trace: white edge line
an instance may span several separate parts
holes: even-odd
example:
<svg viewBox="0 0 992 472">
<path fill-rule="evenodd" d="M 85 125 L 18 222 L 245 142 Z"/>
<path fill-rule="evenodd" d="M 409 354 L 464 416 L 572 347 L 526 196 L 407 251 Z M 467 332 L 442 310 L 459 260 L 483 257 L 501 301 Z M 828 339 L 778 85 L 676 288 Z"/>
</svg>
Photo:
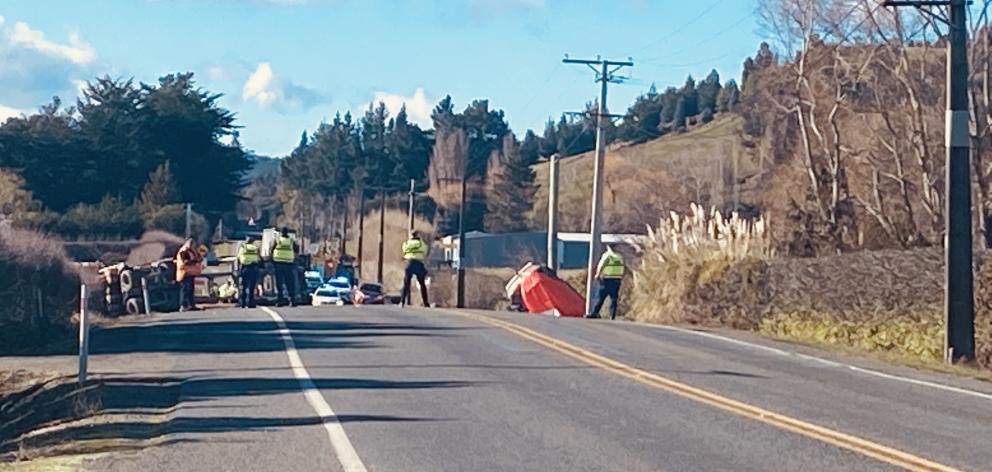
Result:
<svg viewBox="0 0 992 472">
<path fill-rule="evenodd" d="M 720 340 L 726 342 L 769 352 L 779 355 L 795 357 L 839 368 L 845 368 L 857 372 L 882 378 L 963 394 L 988 400 L 992 400 L 992 394 L 953 386 L 945 384 L 885 373 L 880 371 L 864 368 L 849 364 L 833 361 L 810 355 L 793 352 L 727 337 L 703 331 L 699 331 L 666 325 L 654 325 L 643 323 L 635 322 L 631 324 L 672 331 Z"/>
<path fill-rule="evenodd" d="M 296 349 L 294 340 L 283 318 L 275 311 L 266 307 L 260 308 L 267 313 L 278 326 L 292 370 L 308 402 L 320 418 L 323 426 L 327 432 L 331 444 L 344 471 L 349 472 L 366 472 L 366 468 L 354 448 L 336 414 L 315 385 Z"/>
</svg>

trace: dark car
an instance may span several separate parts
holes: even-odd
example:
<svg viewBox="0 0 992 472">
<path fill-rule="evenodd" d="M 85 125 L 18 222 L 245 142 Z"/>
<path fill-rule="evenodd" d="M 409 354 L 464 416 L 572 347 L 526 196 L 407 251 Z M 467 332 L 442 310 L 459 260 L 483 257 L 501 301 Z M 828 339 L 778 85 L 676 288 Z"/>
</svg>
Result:
<svg viewBox="0 0 992 472">
<path fill-rule="evenodd" d="M 367 282 L 363 282 L 359 284 L 358 291 L 362 293 L 365 297 L 361 304 L 384 304 L 385 301 L 384 296 L 384 290 L 381 284 Z"/>
</svg>

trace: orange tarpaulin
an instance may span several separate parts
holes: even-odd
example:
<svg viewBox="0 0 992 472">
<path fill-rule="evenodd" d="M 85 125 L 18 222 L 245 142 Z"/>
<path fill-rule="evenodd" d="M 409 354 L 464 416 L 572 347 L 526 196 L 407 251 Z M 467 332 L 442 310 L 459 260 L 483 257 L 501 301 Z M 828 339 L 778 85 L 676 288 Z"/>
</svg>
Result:
<svg viewBox="0 0 992 472">
<path fill-rule="evenodd" d="M 520 294 L 524 305 L 529 312 L 540 314 L 553 314 L 557 316 L 580 317 L 585 315 L 585 300 L 574 289 L 565 282 L 537 269 L 537 266 L 527 267 L 518 274 L 521 279 L 519 286 Z"/>
</svg>

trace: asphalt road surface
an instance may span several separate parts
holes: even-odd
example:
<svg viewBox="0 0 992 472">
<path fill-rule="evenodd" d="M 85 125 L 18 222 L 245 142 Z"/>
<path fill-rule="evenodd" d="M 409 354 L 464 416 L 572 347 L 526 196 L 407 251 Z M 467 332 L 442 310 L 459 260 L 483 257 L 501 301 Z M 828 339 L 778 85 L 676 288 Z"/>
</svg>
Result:
<svg viewBox="0 0 992 472">
<path fill-rule="evenodd" d="M 803 349 L 758 340 L 756 344 L 692 331 L 617 322 L 564 319 L 517 314 L 368 307 L 310 307 L 216 311 L 163 315 L 94 332 L 91 368 L 97 375 L 135 378 L 135 399 L 155 398 L 154 387 L 176 392 L 178 404 L 156 442 L 145 448 L 112 452 L 85 462 L 88 471 L 322 471 L 331 470 L 440 471 L 528 470 L 543 471 L 818 470 L 992 470 L 992 397 L 989 386 L 910 370 L 868 365 L 872 370 L 794 353 Z"/>
</svg>

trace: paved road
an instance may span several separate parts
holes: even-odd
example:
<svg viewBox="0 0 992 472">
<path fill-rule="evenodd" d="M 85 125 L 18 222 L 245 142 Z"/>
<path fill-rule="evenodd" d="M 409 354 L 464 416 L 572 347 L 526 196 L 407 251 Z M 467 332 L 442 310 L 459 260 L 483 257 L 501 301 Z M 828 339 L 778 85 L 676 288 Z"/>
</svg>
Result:
<svg viewBox="0 0 992 472">
<path fill-rule="evenodd" d="M 892 464 L 641 382 L 555 350 L 484 320 L 508 320 L 573 347 L 728 398 L 964 470 L 992 470 L 992 397 L 946 390 L 774 350 L 685 331 L 639 325 L 481 312 L 482 320 L 442 311 L 402 310 L 392 307 L 279 308 L 302 364 L 293 370 L 282 332 L 268 313 L 258 310 L 230 310 L 167 315 L 98 332 L 94 338 L 93 369 L 107 378 L 127 374 L 140 389 L 137 398 L 154 398 L 156 387 L 175 392 L 179 404 L 158 446 L 118 452 L 87 462 L 88 470 L 232 470 L 342 470 L 342 437 L 367 470 L 398 471 L 477 470 L 756 470 L 899 470 Z M 949 382 L 940 376 L 890 369 L 886 371 L 925 381 Z M 309 399 L 301 390 L 301 375 L 307 375 L 315 390 Z M 321 418 L 314 407 L 324 402 L 335 414 Z M 951 380 L 974 390 L 991 390 L 984 384 Z M 328 434 L 340 425 L 342 435 Z"/>
</svg>

